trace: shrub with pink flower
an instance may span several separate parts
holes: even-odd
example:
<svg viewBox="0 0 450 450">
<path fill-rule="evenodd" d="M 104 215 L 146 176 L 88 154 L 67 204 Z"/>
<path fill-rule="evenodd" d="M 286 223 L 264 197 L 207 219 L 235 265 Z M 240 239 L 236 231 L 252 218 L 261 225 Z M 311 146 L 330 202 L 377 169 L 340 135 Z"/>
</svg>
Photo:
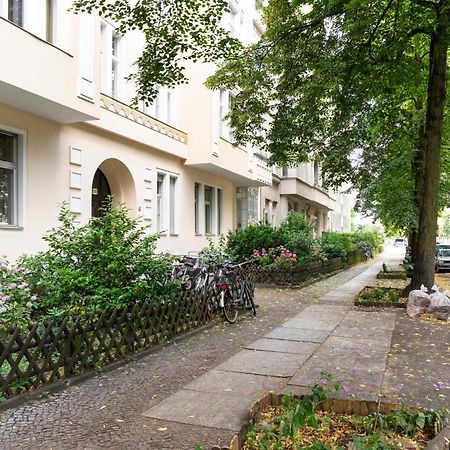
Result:
<svg viewBox="0 0 450 450">
<path fill-rule="evenodd" d="M 284 246 L 277 246 L 277 247 L 266 249 L 265 248 L 254 250 L 253 255 L 253 260 L 260 265 L 266 266 L 271 265 L 281 268 L 293 268 L 297 263 L 297 255 Z"/>
</svg>

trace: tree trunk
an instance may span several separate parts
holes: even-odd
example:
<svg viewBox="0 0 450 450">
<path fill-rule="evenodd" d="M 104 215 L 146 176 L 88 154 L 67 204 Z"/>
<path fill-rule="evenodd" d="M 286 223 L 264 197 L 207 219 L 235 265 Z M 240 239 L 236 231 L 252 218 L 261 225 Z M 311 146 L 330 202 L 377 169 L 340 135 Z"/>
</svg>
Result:
<svg viewBox="0 0 450 450">
<path fill-rule="evenodd" d="M 449 23 L 448 13 L 445 6 L 438 17 L 437 27 L 431 38 L 430 51 L 430 62 L 427 97 L 427 106 L 425 126 L 425 141 L 423 191 L 419 217 L 419 227 L 418 240 L 416 248 L 414 272 L 411 285 L 415 289 L 419 288 L 422 283 L 429 288 L 434 284 L 435 254 L 439 197 L 440 167 L 441 147 L 447 83 L 446 79 Z"/>
<path fill-rule="evenodd" d="M 417 140 L 417 148 L 411 165 L 413 178 L 415 179 L 414 198 L 414 202 L 418 212 L 420 213 L 423 196 L 424 170 L 425 146 L 425 135 L 423 126 L 421 126 L 419 132 L 419 137 Z M 409 246 L 411 250 L 411 262 L 413 263 L 416 261 L 418 237 L 418 228 L 411 228 L 410 235 Z M 422 105 L 418 109 L 422 109 Z"/>
</svg>

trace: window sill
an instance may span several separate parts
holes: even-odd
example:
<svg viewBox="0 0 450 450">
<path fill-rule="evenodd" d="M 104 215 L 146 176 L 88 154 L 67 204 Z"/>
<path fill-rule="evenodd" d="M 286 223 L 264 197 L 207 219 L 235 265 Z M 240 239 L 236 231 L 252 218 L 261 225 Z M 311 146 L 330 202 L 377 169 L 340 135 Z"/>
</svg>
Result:
<svg viewBox="0 0 450 450">
<path fill-rule="evenodd" d="M 177 233 L 170 233 L 170 236 L 173 237 L 177 237 L 180 235 Z"/>
<path fill-rule="evenodd" d="M 205 233 L 205 236 L 212 237 L 217 235 L 213 233 Z"/>
<path fill-rule="evenodd" d="M 201 233 L 195 233 L 195 236 L 203 236 L 203 234 Z"/>
<path fill-rule="evenodd" d="M 8 230 L 19 231 L 23 231 L 24 229 L 25 228 L 21 226 L 9 225 L 0 225 L 0 230 Z"/>
</svg>

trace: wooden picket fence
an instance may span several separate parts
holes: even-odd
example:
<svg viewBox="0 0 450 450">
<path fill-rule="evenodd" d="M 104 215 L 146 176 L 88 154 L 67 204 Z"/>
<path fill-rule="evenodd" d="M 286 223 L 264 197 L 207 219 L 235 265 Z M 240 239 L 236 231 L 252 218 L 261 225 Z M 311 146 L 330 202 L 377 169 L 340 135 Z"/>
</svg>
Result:
<svg viewBox="0 0 450 450">
<path fill-rule="evenodd" d="M 0 392 L 6 398 L 25 391 L 33 390 L 41 386 L 106 365 L 136 351 L 149 348 L 174 336 L 197 327 L 211 320 L 213 314 L 208 306 L 208 296 L 193 290 L 183 292 L 174 298 L 159 302 L 149 301 L 103 312 L 85 317 L 68 318 L 59 322 L 35 323 L 30 325 L 27 333 L 15 327 L 5 335 L 0 336 Z"/>
<path fill-rule="evenodd" d="M 31 323 L 26 331 L 17 327 L 0 334 L 0 396 L 7 398 L 107 365 L 137 351 L 150 348 L 179 334 L 194 329 L 211 320 L 217 313 L 211 306 L 209 294 L 192 290 L 184 290 L 175 297 L 162 300 L 150 300 L 121 308 L 106 310 L 98 314 L 83 317 L 67 318 L 58 322 Z M 323 262 L 314 262 L 292 270 L 268 270 L 263 267 L 247 267 L 245 275 L 251 284 L 299 285 L 312 276 L 336 271 L 349 263 L 339 257 Z M 356 254 L 352 259 L 352 263 L 362 259 Z M 242 283 L 242 279 L 237 279 L 236 284 Z"/>
</svg>

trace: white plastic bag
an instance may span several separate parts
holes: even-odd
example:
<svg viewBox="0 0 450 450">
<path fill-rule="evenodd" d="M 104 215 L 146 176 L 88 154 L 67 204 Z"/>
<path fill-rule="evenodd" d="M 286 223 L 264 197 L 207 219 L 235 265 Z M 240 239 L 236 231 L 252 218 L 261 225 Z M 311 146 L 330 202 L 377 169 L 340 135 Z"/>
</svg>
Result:
<svg viewBox="0 0 450 450">
<path fill-rule="evenodd" d="M 430 296 L 430 303 L 427 308 L 427 313 L 432 317 L 442 320 L 450 320 L 450 300 L 448 291 L 441 292 L 438 286 L 434 285 L 432 289 L 436 292 Z"/>
<path fill-rule="evenodd" d="M 408 298 L 407 307 L 407 314 L 412 317 L 415 317 L 421 314 L 423 314 L 430 303 L 431 299 L 428 293 L 428 289 L 422 284 L 420 290 L 415 290 L 411 291 Z"/>
</svg>

